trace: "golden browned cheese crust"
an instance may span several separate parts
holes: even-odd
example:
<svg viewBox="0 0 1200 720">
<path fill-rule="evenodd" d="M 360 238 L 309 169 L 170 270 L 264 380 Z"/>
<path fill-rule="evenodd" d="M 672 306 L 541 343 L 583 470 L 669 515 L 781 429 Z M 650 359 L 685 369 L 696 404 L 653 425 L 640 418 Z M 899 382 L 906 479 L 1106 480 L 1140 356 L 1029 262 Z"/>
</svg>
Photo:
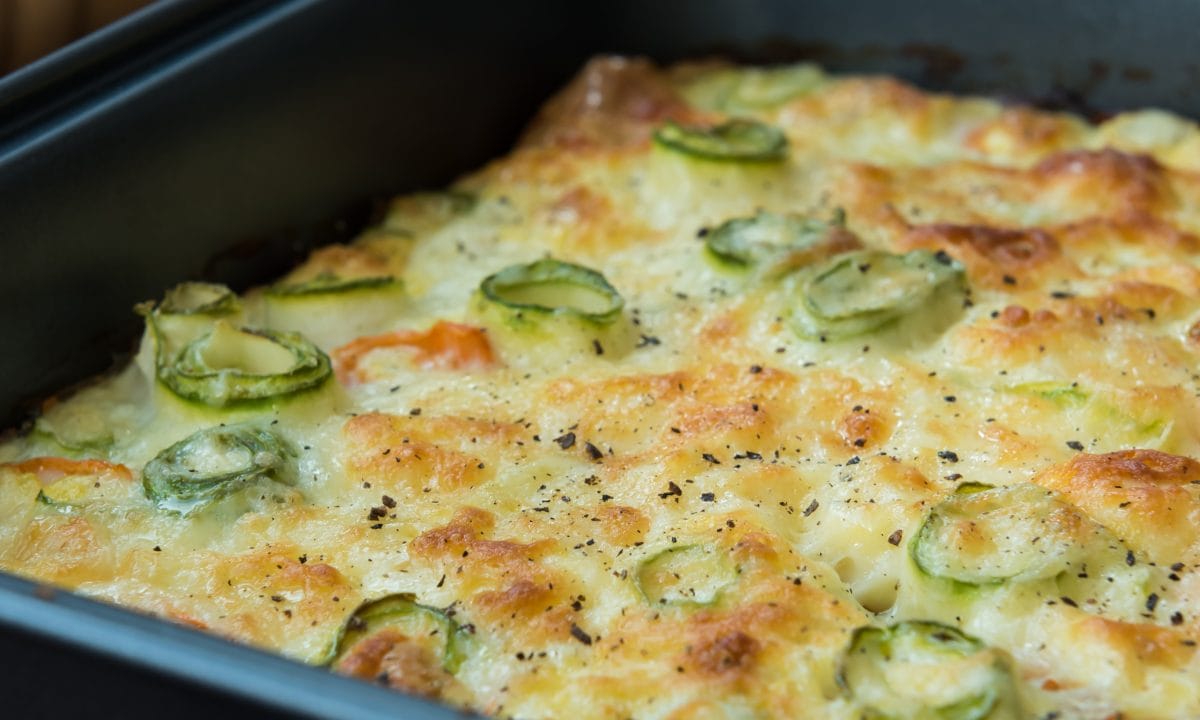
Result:
<svg viewBox="0 0 1200 720">
<path fill-rule="evenodd" d="M 829 76 L 809 65 L 771 71 L 705 63 L 662 69 L 643 59 L 597 58 L 543 108 L 513 151 L 443 192 L 406 196 L 354 244 L 321 249 L 287 279 L 396 277 L 404 296 L 378 302 L 335 296 L 296 312 L 287 299 L 256 289 L 240 298 L 246 325 L 302 330 L 334 359 L 336 376 L 314 392 L 227 411 L 186 403 L 155 380 L 152 336 L 131 368 L 46 410 L 104 418 L 105 442 L 70 446 L 46 427 L 0 446 L 0 567 L 317 664 L 331 661 L 346 623 L 363 602 L 399 594 L 442 612 L 464 637 L 454 653 L 404 627 L 385 628 L 340 653 L 336 671 L 487 714 L 523 718 L 859 718 L 870 710 L 843 678 L 844 652 L 856 628 L 920 619 L 953 625 L 1000 652 L 1012 684 L 1006 704 L 978 717 L 1200 718 L 1200 337 L 1200 133 L 1192 122 L 1155 110 L 1125 113 L 1097 125 L 1069 115 L 925 92 L 890 78 Z M 928 518 L 965 483 L 1045 489 L 1060 503 L 1045 522 L 1079 542 L 1070 571 L 1034 580 L 1014 579 L 953 590 L 914 560 Z M 847 338 L 807 336 L 793 325 L 809 269 L 858 247 L 900 253 L 922 250 L 964 269 L 967 291 L 938 321 L 871 328 Z M 154 505 L 138 481 L 147 463 L 174 442 L 224 421 L 267 425 L 298 449 L 293 488 L 218 511 L 180 515 Z M 477 288 L 488 274 L 548 256 L 598 270 L 625 300 L 616 331 L 585 337 L 499 325 Z M 724 222 L 762 212 L 845 222 L 775 275 L 720 266 L 704 243 Z M 746 116 L 784 132 L 786 156 L 774 162 L 721 162 L 691 157 L 654 138 L 669 123 L 708 127 Z M 654 589 L 696 569 L 660 571 L 655 564 L 699 552 L 702 578 L 682 601 L 660 599 Z M 958 527 L 959 550 L 986 553 L 990 540 L 971 524 Z M 70 488 L 77 501 L 47 502 Z"/>
</svg>

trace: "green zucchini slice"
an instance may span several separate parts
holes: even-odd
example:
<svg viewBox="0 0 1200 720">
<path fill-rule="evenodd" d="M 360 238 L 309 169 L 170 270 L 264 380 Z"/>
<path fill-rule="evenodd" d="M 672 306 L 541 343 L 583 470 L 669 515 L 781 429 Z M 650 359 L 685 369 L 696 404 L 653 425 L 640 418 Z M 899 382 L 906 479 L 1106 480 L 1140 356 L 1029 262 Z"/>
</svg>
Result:
<svg viewBox="0 0 1200 720">
<path fill-rule="evenodd" d="M 443 610 L 417 603 L 413 594 L 399 593 L 361 604 L 341 627 L 333 643 L 325 663 L 337 670 L 345 657 L 359 643 L 385 630 L 392 630 L 402 634 L 405 638 L 425 645 L 438 657 L 444 669 L 451 674 L 455 674 L 469 653 L 470 635 L 468 629 L 460 625 Z"/>
<path fill-rule="evenodd" d="M 142 474 L 143 489 L 147 498 L 163 509 L 189 515 L 246 487 L 264 481 L 290 485 L 294 483 L 294 451 L 287 442 L 273 432 L 250 425 L 240 424 L 215 426 L 197 432 L 163 450 L 144 467 Z"/>
<path fill-rule="evenodd" d="M 686 126 L 670 121 L 655 131 L 654 140 L 662 147 L 691 157 L 724 162 L 773 162 L 783 160 L 787 154 L 788 142 L 783 132 L 777 128 L 751 119 L 735 118 L 719 125 L 708 128 Z"/>
<path fill-rule="evenodd" d="M 718 603 L 724 590 L 736 582 L 736 570 L 731 566 L 727 557 L 717 549 L 706 546 L 689 544 L 672 546 L 650 556 L 641 562 L 636 570 L 634 578 L 637 589 L 647 603 L 656 606 L 711 606 Z"/>
<path fill-rule="evenodd" d="M 692 104 L 706 109 L 730 113 L 748 113 L 775 109 L 791 100 L 813 92 L 826 82 L 826 77 L 818 65 L 802 63 L 765 68 L 731 68 L 722 72 L 707 73 L 684 88 L 684 95 Z"/>
<path fill-rule="evenodd" d="M 1012 677 L 1008 664 L 1002 656 L 979 640 L 953 627 L 929 621 L 908 621 L 886 627 L 864 626 L 855 631 L 840 663 L 837 680 L 846 693 L 863 708 L 862 717 L 883 720 L 981 720 L 1011 716 Z"/>
<path fill-rule="evenodd" d="M 238 297 L 231 289 L 221 284 L 200 282 L 185 282 L 175 286 L 166 292 L 162 301 L 156 309 L 157 313 L 167 315 L 210 315 L 214 316 L 230 314 L 237 311 L 239 307 Z"/>
<path fill-rule="evenodd" d="M 483 280 L 479 290 L 486 301 L 513 311 L 518 317 L 545 315 L 565 315 L 599 326 L 612 324 L 621 314 L 624 304 L 623 298 L 599 272 L 574 264 L 551 259 L 543 259 L 530 264 L 509 266 Z"/>
<path fill-rule="evenodd" d="M 848 240 L 854 236 L 844 231 L 845 215 L 839 208 L 828 222 L 793 214 L 782 215 L 761 211 L 750 217 L 734 218 L 726 221 L 705 236 L 705 245 L 708 255 L 721 267 L 734 270 L 758 269 L 766 277 L 777 277 L 810 263 L 819 257 L 822 249 L 827 246 L 838 247 L 838 239 Z"/>
<path fill-rule="evenodd" d="M 316 296 L 345 293 L 363 290 L 374 290 L 395 287 L 399 283 L 393 276 L 380 276 L 345 278 L 329 273 L 323 273 L 303 282 L 274 285 L 267 289 L 267 295 L 281 298 Z"/>
<path fill-rule="evenodd" d="M 909 546 L 910 554 L 918 569 L 927 576 L 945 579 L 966 587 L 993 585 L 1009 582 L 1028 582 L 1056 577 L 1082 562 L 1085 543 L 1100 530 L 1072 506 L 1058 499 L 1053 492 L 1031 483 L 996 488 L 972 484 L 962 486 L 952 495 L 931 510 Z"/>
<path fill-rule="evenodd" d="M 299 334 L 234 327 L 218 320 L 210 331 L 191 341 L 175 354 L 167 352 L 164 339 L 158 331 L 157 375 L 160 382 L 181 398 L 215 407 L 224 407 L 297 393 L 323 384 L 332 375 L 329 357 Z"/>
<path fill-rule="evenodd" d="M 807 339 L 842 339 L 873 331 L 907 316 L 929 315 L 943 321 L 947 312 L 936 301 L 948 293 L 965 296 L 965 271 L 962 265 L 945 254 L 919 250 L 900 255 L 872 250 L 866 250 L 840 255 L 813 269 L 800 285 L 801 298 L 792 308 L 791 319 L 793 327 L 800 336 Z M 957 297 L 953 309 L 961 311 L 961 297 Z"/>
</svg>

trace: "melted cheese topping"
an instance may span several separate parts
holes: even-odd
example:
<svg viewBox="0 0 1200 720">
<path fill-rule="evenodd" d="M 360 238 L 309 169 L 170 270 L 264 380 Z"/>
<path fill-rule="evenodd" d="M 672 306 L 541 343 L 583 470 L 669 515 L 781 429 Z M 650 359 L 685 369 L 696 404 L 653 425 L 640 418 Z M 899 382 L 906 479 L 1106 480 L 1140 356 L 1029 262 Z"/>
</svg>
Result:
<svg viewBox="0 0 1200 720">
<path fill-rule="evenodd" d="M 352 664 L 405 689 L 502 717 L 676 718 L 859 717 L 858 699 L 837 683 L 838 660 L 856 627 L 918 619 L 955 625 L 1001 652 L 1011 665 L 1021 716 L 1200 717 L 1200 464 L 1200 376 L 1200 133 L 1192 123 L 1159 111 L 1128 112 L 1096 126 L 1070 116 L 922 92 L 887 77 L 827 77 L 814 68 L 797 69 L 803 83 L 735 112 L 779 127 L 790 141 L 785 162 L 746 164 L 701 161 L 653 144 L 650 134 L 666 120 L 709 126 L 728 118 L 721 83 L 767 83 L 759 72 L 706 64 L 661 71 L 642 61 L 600 58 L 545 107 L 516 150 L 444 192 L 400 198 L 383 224 L 351 246 L 322 249 L 290 278 L 397 276 L 405 293 L 283 298 L 252 292 L 242 299 L 247 324 L 305 331 L 329 354 L 364 335 L 403 332 L 353 345 L 354 367 L 316 391 L 245 409 L 223 411 L 185 403 L 154 381 L 152 342 L 128 369 L 48 409 L 40 429 L 0 448 L 0 567 L 311 662 L 325 662 L 339 629 L 361 602 L 399 592 L 451 613 L 471 634 L 464 660 L 451 674 L 433 654 L 388 634 L 358 648 Z M 728 219 L 766 211 L 828 218 L 839 207 L 861 245 L 898 253 L 927 247 L 964 264 L 971 292 L 948 328 L 899 334 L 882 330 L 840 341 L 801 340 L 788 324 L 796 284 L 728 273 L 709 260 L 697 238 Z M 948 591 L 913 565 L 909 551 L 928 512 L 963 482 L 1042 485 L 1116 538 L 1065 577 Z M 293 491 L 250 497 L 238 508 L 181 516 L 158 509 L 145 498 L 137 474 L 159 452 L 193 432 L 224 422 L 260 422 L 299 449 Z M 475 290 L 488 274 L 548 256 L 599 270 L 625 299 L 624 336 L 582 343 L 569 332 L 525 332 L 480 312 Z M 484 346 L 457 360 L 424 331 L 443 321 L 464 324 Z M 640 579 L 650 582 L 701 600 L 655 604 Z M 691 546 L 704 552 L 661 560 L 666 549 Z M 686 573 L 714 561 L 692 589 Z"/>
</svg>

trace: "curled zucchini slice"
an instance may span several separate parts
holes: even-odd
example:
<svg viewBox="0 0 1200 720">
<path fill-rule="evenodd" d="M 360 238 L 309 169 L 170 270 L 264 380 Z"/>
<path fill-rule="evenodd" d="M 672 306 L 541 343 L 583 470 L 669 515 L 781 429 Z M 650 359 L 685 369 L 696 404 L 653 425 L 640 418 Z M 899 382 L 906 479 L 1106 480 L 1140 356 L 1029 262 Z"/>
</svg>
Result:
<svg viewBox="0 0 1200 720">
<path fill-rule="evenodd" d="M 332 375 L 329 357 L 299 334 L 240 328 L 219 321 L 206 333 L 188 343 L 176 354 L 168 353 L 164 338 L 158 334 L 157 373 L 159 381 L 181 398 L 215 407 L 224 407 L 297 393 L 323 384 Z"/>
<path fill-rule="evenodd" d="M 638 590 L 647 603 L 657 606 L 712 606 L 719 602 L 722 592 L 736 581 L 736 571 L 729 563 L 727 557 L 717 549 L 700 545 L 674 545 L 646 558 L 637 568 L 634 578 Z"/>
<path fill-rule="evenodd" d="M 161 508 L 188 515 L 253 484 L 268 481 L 290 485 L 294 482 L 294 451 L 287 442 L 272 432 L 250 425 L 222 425 L 201 430 L 163 450 L 143 468 L 142 476 L 145 496 Z"/>
<path fill-rule="evenodd" d="M 884 628 L 868 626 L 857 629 L 843 655 L 838 672 L 838 683 L 863 709 L 862 717 L 877 720 L 980 720 L 1013 717 L 1011 672 L 1003 656 L 977 639 L 953 627 L 927 621 L 907 621 Z"/>
<path fill-rule="evenodd" d="M 766 277 L 777 277 L 809 264 L 822 255 L 822 251 L 844 252 L 857 246 L 852 234 L 844 230 L 845 214 L 839 208 L 828 222 L 792 214 L 781 215 L 760 211 L 754 216 L 727 220 L 708 234 L 705 239 L 707 254 L 721 267 L 734 270 L 758 269 Z"/>
<path fill-rule="evenodd" d="M 278 297 L 302 297 L 345 293 L 354 291 L 382 289 L 396 286 L 398 282 L 393 276 L 383 276 L 344 278 L 328 273 L 323 273 L 303 282 L 275 285 L 267 289 L 267 295 Z"/>
<path fill-rule="evenodd" d="M 654 132 L 654 139 L 660 146 L 691 157 L 724 162 L 773 162 L 782 160 L 786 157 L 788 144 L 786 137 L 778 128 L 750 119 L 734 118 L 722 124 L 709 128 L 685 126 L 669 121 Z"/>
<path fill-rule="evenodd" d="M 326 663 L 336 671 L 355 674 L 351 657 L 359 644 L 373 637 L 389 637 L 395 642 L 415 642 L 430 651 L 448 673 L 455 674 L 468 654 L 470 639 L 469 631 L 460 625 L 443 610 L 417 603 L 413 594 L 401 593 L 366 602 L 357 608 L 340 629 L 331 647 Z"/>
<path fill-rule="evenodd" d="M 481 293 L 487 301 L 511 310 L 518 319 L 529 315 L 567 315 L 595 325 L 609 325 L 619 317 L 624 305 L 623 299 L 600 273 L 585 267 L 551 259 L 545 259 L 526 265 L 512 265 L 484 279 L 480 287 Z"/>
<path fill-rule="evenodd" d="M 1079 563 L 1087 539 L 1100 530 L 1070 505 L 1056 498 L 1053 492 L 1036 485 L 1025 484 L 1003 487 L 970 484 L 959 487 L 955 493 L 932 509 L 909 546 L 911 556 L 918 569 L 927 576 L 945 579 L 960 585 L 971 587 L 1013 582 L 1027 582 L 1056 577 Z"/>
<path fill-rule="evenodd" d="M 229 288 L 220 284 L 200 282 L 185 282 L 175 286 L 166 292 L 162 301 L 157 307 L 156 312 L 165 315 L 226 315 L 237 311 L 239 307 L 237 295 Z"/>
<path fill-rule="evenodd" d="M 909 316 L 927 315 L 943 322 L 949 311 L 937 302 L 949 295 L 955 300 L 953 311 L 959 311 L 966 286 L 964 266 L 945 254 L 919 250 L 900 255 L 871 250 L 840 255 L 813 269 L 799 286 L 802 296 L 793 306 L 791 317 L 793 327 L 800 336 L 809 339 L 839 339 L 864 334 Z"/>
</svg>

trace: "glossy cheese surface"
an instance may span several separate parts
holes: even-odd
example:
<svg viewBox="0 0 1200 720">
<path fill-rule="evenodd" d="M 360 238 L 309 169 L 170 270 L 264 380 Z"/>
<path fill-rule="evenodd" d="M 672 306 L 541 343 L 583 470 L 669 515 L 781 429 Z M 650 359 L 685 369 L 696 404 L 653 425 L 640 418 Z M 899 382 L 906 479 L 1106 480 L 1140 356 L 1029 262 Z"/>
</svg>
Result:
<svg viewBox="0 0 1200 720">
<path fill-rule="evenodd" d="M 1154 110 L 1125 113 L 1095 125 L 1072 116 L 924 92 L 890 78 L 829 76 L 810 66 L 765 70 L 704 63 L 661 70 L 640 59 L 598 58 L 540 112 L 514 151 L 444 191 L 403 197 L 353 245 L 321 249 L 286 280 L 394 277 L 394 284 L 312 295 L 254 290 L 243 296 L 233 324 L 299 333 L 331 357 L 336 375 L 315 389 L 222 409 L 183 399 L 155 379 L 155 339 L 149 330 L 137 360 L 123 372 L 48 406 L 33 432 L 0 444 L 0 567 L 313 663 L 329 662 L 343 625 L 363 602 L 402 593 L 463 627 L 461 662 L 449 663 L 414 638 L 395 633 L 359 643 L 339 669 L 493 716 L 529 718 L 874 718 L 867 692 L 849 687 L 844 668 L 856 629 L 922 620 L 953 627 L 979 641 L 1011 681 L 1002 703 L 937 717 L 1179 718 L 1200 717 L 1200 224 L 1200 133 L 1192 122 Z M 290 481 L 185 515 L 154 504 L 142 489 L 146 464 L 176 442 L 224 422 L 268 429 L 295 450 Z M 816 269 L 854 249 L 912 255 L 961 270 L 963 285 L 938 302 L 919 297 L 903 317 L 841 335 L 797 332 L 796 316 L 826 279 Z M 599 271 L 624 302 L 617 320 L 511 310 L 480 295 L 480 282 L 504 268 L 547 258 Z M 807 248 L 776 273 L 721 265 L 704 242 L 725 222 L 761 212 L 838 222 L 835 239 Z M 782 130 L 787 148 L 780 160 L 701 159 L 653 138 L 668 123 L 709 130 L 737 116 Z M 961 493 L 1017 485 L 1022 502 L 978 521 L 934 512 Z M 952 580 L 915 563 L 921 541 L 942 567 L 1007 553 Z M 916 680 L 931 697 L 951 697 L 960 678 L 949 672 Z M 901 292 L 886 279 L 867 295 Z"/>
</svg>

